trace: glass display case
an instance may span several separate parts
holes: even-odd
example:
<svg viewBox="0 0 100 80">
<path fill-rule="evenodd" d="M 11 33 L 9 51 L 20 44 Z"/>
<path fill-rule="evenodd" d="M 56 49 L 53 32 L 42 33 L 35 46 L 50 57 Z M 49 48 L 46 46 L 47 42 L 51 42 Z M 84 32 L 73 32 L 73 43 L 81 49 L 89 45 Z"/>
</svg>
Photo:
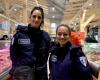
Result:
<svg viewBox="0 0 100 80">
<path fill-rule="evenodd" d="M 1 77 L 3 77 L 5 73 L 6 75 L 7 71 L 11 68 L 11 61 L 9 55 L 9 49 L 10 41 L 4 40 L 0 40 L 0 76 L 0 80 L 2 80 Z"/>
<path fill-rule="evenodd" d="M 90 65 L 92 70 L 93 70 L 95 76 L 93 76 L 93 80 L 99 80 L 97 79 L 98 75 L 99 74 L 100 74 L 99 70 L 100 72 L 100 43 L 85 43 L 83 49 L 84 53 L 85 53 Z"/>
<path fill-rule="evenodd" d="M 85 43 L 83 49 L 83 50 L 87 57 L 89 61 L 91 61 L 97 63 L 99 66 L 100 64 L 100 43 Z"/>
</svg>

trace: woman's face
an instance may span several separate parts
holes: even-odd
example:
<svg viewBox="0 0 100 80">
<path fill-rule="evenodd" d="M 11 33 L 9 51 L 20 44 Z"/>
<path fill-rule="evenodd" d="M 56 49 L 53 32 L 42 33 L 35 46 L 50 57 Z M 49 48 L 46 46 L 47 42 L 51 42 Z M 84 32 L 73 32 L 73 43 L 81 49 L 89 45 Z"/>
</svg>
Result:
<svg viewBox="0 0 100 80">
<path fill-rule="evenodd" d="M 70 39 L 70 37 L 69 33 L 68 28 L 64 26 L 60 26 L 57 31 L 56 36 L 58 43 L 59 41 L 60 46 L 62 46 L 67 43 Z"/>
<path fill-rule="evenodd" d="M 40 11 L 41 10 L 34 10 L 30 17 L 30 22 L 31 26 L 35 28 L 39 28 L 42 22 L 42 15 Z"/>
</svg>

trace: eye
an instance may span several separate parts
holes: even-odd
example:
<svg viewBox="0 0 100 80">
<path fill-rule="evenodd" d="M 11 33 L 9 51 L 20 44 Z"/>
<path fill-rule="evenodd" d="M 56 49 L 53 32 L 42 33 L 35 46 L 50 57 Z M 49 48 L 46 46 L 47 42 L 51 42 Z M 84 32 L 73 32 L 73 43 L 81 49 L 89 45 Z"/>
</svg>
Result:
<svg viewBox="0 0 100 80">
<path fill-rule="evenodd" d="M 38 16 L 38 19 L 42 19 L 42 17 L 40 16 Z"/>
<path fill-rule="evenodd" d="M 69 38 L 69 35 L 67 34 L 64 35 L 65 38 Z"/>
<path fill-rule="evenodd" d="M 59 33 L 56 35 L 61 36 L 63 35 L 64 38 L 69 38 L 69 34 Z"/>
<path fill-rule="evenodd" d="M 36 15 L 31 16 L 34 18 L 36 18 Z"/>
<path fill-rule="evenodd" d="M 58 36 L 61 36 L 63 34 L 59 33 L 58 32 Z"/>
<path fill-rule="evenodd" d="M 31 16 L 35 19 L 35 18 L 42 19 L 42 17 L 40 16 L 35 15 Z"/>
<path fill-rule="evenodd" d="M 68 36 L 68 34 L 63 34 L 64 37 Z"/>
</svg>

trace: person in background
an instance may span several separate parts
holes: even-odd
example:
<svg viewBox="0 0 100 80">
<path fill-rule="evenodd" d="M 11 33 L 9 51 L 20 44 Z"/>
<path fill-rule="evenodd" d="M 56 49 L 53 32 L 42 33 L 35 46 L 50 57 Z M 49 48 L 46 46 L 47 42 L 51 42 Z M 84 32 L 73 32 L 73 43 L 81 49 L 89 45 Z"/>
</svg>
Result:
<svg viewBox="0 0 100 80">
<path fill-rule="evenodd" d="M 87 35 L 86 39 L 85 37 L 85 42 L 90 43 L 98 43 L 98 42 L 93 35 Z"/>
<path fill-rule="evenodd" d="M 29 22 L 28 26 L 24 26 L 20 25 L 18 26 L 16 31 L 17 31 L 12 40 L 10 48 L 10 57 L 12 61 L 12 69 L 10 70 L 10 74 L 12 75 L 14 80 L 48 80 L 47 69 L 47 61 L 49 53 L 50 43 L 50 38 L 48 34 L 48 33 L 43 30 L 41 30 L 41 27 L 43 27 L 44 21 L 44 13 L 42 7 L 38 6 L 35 6 L 32 10 L 30 16 L 30 24 Z"/>
<path fill-rule="evenodd" d="M 92 77 L 92 73 L 87 59 L 81 48 L 82 47 L 72 45 L 71 41 L 70 43 L 71 32 L 69 26 L 65 24 L 61 24 L 60 26 L 59 24 L 56 30 L 56 41 L 57 41 L 53 47 L 52 45 L 52 48 L 50 50 L 51 54 L 49 60 L 50 78 L 50 80 L 93 80 Z"/>
<path fill-rule="evenodd" d="M 0 40 L 9 40 L 9 37 L 7 35 L 3 35 L 1 39 Z"/>
</svg>

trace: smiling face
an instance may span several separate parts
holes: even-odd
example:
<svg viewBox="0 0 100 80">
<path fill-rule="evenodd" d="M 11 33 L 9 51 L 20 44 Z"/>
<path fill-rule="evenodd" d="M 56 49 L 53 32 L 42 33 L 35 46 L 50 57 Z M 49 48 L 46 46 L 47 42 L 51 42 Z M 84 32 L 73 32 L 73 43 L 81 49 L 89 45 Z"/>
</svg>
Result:
<svg viewBox="0 0 100 80">
<path fill-rule="evenodd" d="M 34 10 L 30 17 L 30 23 L 32 27 L 39 28 L 42 22 L 42 15 L 40 11 L 38 10 Z"/>
<path fill-rule="evenodd" d="M 60 45 L 60 46 L 64 46 L 69 40 L 70 42 L 70 32 L 68 28 L 66 26 L 62 25 L 60 26 L 58 26 L 56 33 L 56 38 Z"/>
</svg>

